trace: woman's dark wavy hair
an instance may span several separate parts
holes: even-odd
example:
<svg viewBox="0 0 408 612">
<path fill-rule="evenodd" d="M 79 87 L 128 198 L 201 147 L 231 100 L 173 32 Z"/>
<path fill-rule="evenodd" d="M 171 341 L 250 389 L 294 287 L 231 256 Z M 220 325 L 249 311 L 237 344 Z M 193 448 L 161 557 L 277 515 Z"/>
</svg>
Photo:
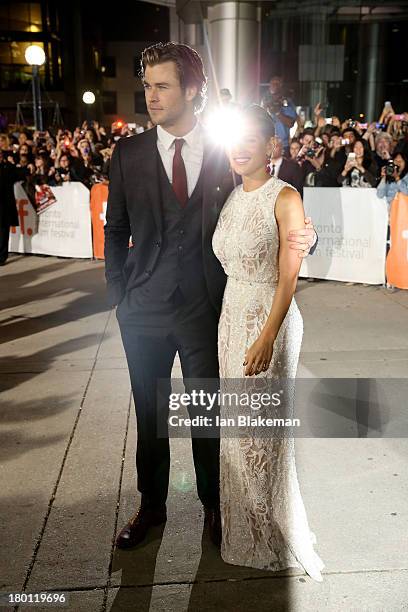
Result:
<svg viewBox="0 0 408 612">
<path fill-rule="evenodd" d="M 360 136 L 353 145 L 353 150 L 356 143 L 359 142 L 363 145 L 364 152 L 363 161 L 362 165 L 366 170 L 370 168 L 374 161 L 373 155 L 368 143 L 365 139 L 364 141 Z"/>
<path fill-rule="evenodd" d="M 243 108 L 241 112 L 245 120 L 255 122 L 259 127 L 266 141 L 275 136 L 275 128 L 274 123 L 272 119 L 265 109 L 255 103 Z"/>
<path fill-rule="evenodd" d="M 392 158 L 394 161 L 396 156 L 401 156 L 405 163 L 405 166 L 403 171 L 400 176 L 400 178 L 403 178 L 408 172 L 408 158 L 406 154 L 402 151 L 400 150 L 399 152 L 398 150 L 393 153 Z"/>
<path fill-rule="evenodd" d="M 205 74 L 202 60 L 200 56 L 194 49 L 187 45 L 177 43 L 170 42 L 166 43 L 159 43 L 146 48 L 142 54 L 140 75 L 143 80 L 146 66 L 152 66 L 170 61 L 174 62 L 176 66 L 182 91 L 191 86 L 197 87 L 198 92 L 193 101 L 194 109 L 196 113 L 200 113 L 204 108 L 207 97 L 207 77 Z"/>
</svg>

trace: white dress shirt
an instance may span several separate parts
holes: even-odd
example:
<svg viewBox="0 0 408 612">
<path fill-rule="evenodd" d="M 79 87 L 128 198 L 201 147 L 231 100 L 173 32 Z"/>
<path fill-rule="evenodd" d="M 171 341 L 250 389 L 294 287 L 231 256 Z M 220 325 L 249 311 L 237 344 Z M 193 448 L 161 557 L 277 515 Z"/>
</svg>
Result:
<svg viewBox="0 0 408 612">
<path fill-rule="evenodd" d="M 186 168 L 188 194 L 189 198 L 193 192 L 198 180 L 201 170 L 203 159 L 204 145 L 202 129 L 198 121 L 194 128 L 187 134 L 182 136 L 185 142 L 181 150 L 181 154 Z M 170 183 L 172 183 L 173 160 L 175 149 L 174 140 L 181 137 L 176 137 L 168 132 L 159 125 L 157 127 L 157 147 Z"/>
<path fill-rule="evenodd" d="M 272 166 L 275 166 L 274 171 L 274 176 L 277 177 L 283 160 L 283 158 L 281 157 L 277 159 L 271 159 L 270 165 L 270 169 L 272 173 Z"/>
</svg>

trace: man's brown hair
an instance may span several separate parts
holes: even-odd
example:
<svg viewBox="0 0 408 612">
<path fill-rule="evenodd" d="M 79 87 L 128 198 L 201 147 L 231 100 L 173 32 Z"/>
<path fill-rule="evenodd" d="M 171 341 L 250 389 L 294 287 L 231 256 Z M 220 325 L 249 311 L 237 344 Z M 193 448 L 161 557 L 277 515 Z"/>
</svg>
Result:
<svg viewBox="0 0 408 612">
<path fill-rule="evenodd" d="M 141 71 L 140 75 L 143 80 L 146 66 L 152 66 L 170 61 L 175 63 L 179 78 L 181 88 L 184 90 L 188 87 L 197 87 L 197 94 L 193 101 L 194 109 L 197 114 L 202 111 L 206 102 L 207 82 L 207 78 L 205 74 L 202 60 L 199 54 L 192 48 L 188 45 L 170 42 L 166 43 L 158 43 L 147 48 L 143 51 L 141 61 Z"/>
</svg>

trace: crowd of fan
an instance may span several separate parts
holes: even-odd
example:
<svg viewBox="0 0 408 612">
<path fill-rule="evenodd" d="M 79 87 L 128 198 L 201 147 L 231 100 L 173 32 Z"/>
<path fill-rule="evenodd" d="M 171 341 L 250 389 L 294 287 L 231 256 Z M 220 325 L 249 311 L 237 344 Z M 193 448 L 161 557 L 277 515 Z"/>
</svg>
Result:
<svg viewBox="0 0 408 612">
<path fill-rule="evenodd" d="M 301 168 L 303 186 L 334 187 L 348 186 L 355 187 L 377 187 L 379 196 L 385 196 L 391 202 L 397 189 L 408 194 L 408 112 L 397 116 L 391 106 L 386 106 L 377 122 L 366 124 L 350 119 L 341 123 L 340 118 L 333 116 L 329 121 L 323 117 L 320 105 L 315 108 L 315 119 L 314 126 L 305 128 L 300 117 L 298 118 L 296 132 L 290 141 L 288 157 Z"/>
<path fill-rule="evenodd" d="M 391 106 L 385 107 L 378 121 L 367 125 L 351 119 L 341 122 L 339 117 L 323 118 L 321 108 L 318 104 L 314 110 L 314 122 L 307 123 L 301 116 L 297 116 L 295 126 L 288 146 L 284 148 L 282 140 L 276 137 L 271 164 L 284 157 L 290 162 L 295 186 L 300 190 L 305 186 L 330 187 L 348 186 L 355 187 L 377 187 L 378 195 L 386 197 L 389 203 L 398 191 L 408 192 L 408 112 L 397 116 Z M 7 161 L 20 169 L 20 176 L 24 175 L 27 187 L 34 189 L 36 185 L 45 184 L 57 186 L 69 181 L 80 181 L 89 188 L 94 184 L 108 179 L 110 159 L 117 140 L 149 128 L 153 125 L 132 127 L 121 121 L 114 123 L 108 131 L 96 121 L 84 121 L 81 127 L 76 127 L 73 132 L 63 129 L 32 132 L 12 125 L 7 132 L 0 134 L 0 160 Z"/>
<path fill-rule="evenodd" d="M 73 132 L 67 129 L 60 128 L 54 132 L 50 129 L 43 132 L 35 131 L 31 133 L 28 129 L 11 126 L 7 133 L 0 134 L 0 154 L 2 159 L 6 160 L 20 170 L 19 176 L 24 177 L 28 185 L 33 186 L 43 184 L 58 186 L 68 181 L 80 181 L 89 188 L 96 183 L 108 179 L 110 159 L 116 142 L 120 137 L 130 135 L 132 131 L 127 124 L 120 122 L 113 124 L 109 133 L 96 121 L 84 121 L 81 127 L 76 127 Z"/>
</svg>

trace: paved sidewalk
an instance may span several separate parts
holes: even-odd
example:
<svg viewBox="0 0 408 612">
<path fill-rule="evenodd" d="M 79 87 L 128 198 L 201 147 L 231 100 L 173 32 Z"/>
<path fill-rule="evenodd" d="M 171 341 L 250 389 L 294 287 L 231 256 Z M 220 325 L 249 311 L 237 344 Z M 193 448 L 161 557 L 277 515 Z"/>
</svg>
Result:
<svg viewBox="0 0 408 612">
<path fill-rule="evenodd" d="M 331 439 L 296 439 L 298 475 L 310 525 L 317 537 L 316 549 L 326 564 L 323 583 L 317 583 L 297 570 L 290 570 L 276 574 L 226 565 L 203 531 L 203 513 L 195 489 L 190 441 L 172 440 L 172 468 L 167 523 L 163 533 L 155 532 L 144 545 L 130 552 L 113 552 L 114 534 L 138 505 L 134 469 L 135 421 L 127 370 L 114 311 L 106 310 L 103 263 L 35 256 L 12 256 L 0 273 L 0 327 L 1 455 L 0 592 L 67 591 L 69 599 L 67 609 L 77 612 L 121 611 L 151 612 L 252 611 L 408 611 L 408 503 L 407 440 L 401 438 Z M 305 332 L 299 374 L 305 377 L 408 377 L 408 292 L 330 282 L 299 282 L 297 300 L 304 319 Z"/>
</svg>

